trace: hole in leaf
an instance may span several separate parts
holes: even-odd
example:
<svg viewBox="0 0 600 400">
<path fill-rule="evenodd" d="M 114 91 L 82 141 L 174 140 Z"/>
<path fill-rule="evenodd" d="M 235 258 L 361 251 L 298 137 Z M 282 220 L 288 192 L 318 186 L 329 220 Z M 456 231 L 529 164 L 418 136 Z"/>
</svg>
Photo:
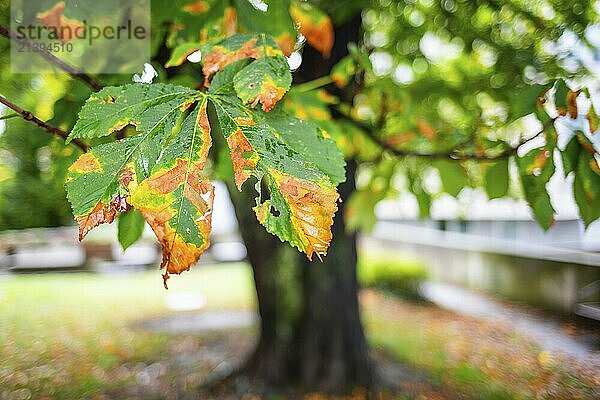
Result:
<svg viewBox="0 0 600 400">
<path fill-rule="evenodd" d="M 270 208 L 270 214 L 274 216 L 274 217 L 278 217 L 280 216 L 280 212 L 272 206 Z"/>
</svg>

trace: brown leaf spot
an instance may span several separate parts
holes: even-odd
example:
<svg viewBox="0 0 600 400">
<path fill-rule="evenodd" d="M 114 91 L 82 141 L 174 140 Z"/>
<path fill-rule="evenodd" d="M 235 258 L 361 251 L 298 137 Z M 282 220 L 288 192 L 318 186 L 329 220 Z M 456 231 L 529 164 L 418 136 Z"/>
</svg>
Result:
<svg viewBox="0 0 600 400">
<path fill-rule="evenodd" d="M 419 118 L 416 122 L 417 129 L 429 140 L 432 141 L 436 139 L 437 135 L 434 129 L 429 123 L 424 120 L 420 119 Z"/>
<path fill-rule="evenodd" d="M 567 100 L 566 98 L 567 104 L 568 112 L 570 116 L 572 119 L 576 119 L 578 116 L 577 97 L 579 95 L 579 91 L 575 92 L 571 91 L 569 91 L 567 95 Z"/>
<path fill-rule="evenodd" d="M 281 50 L 286 56 L 290 56 L 291 54 L 294 50 L 296 43 L 296 39 L 291 36 L 288 32 L 286 32 L 279 36 L 280 37 L 275 38 L 276 42 L 281 49 Z"/>
<path fill-rule="evenodd" d="M 251 171 L 255 168 L 258 161 L 258 157 L 250 143 L 240 130 L 238 130 L 227 138 L 227 142 L 229 147 L 235 175 L 235 182 L 238 189 L 240 192 L 244 182 L 251 176 Z M 253 157 L 247 157 L 250 152 Z"/>
<path fill-rule="evenodd" d="M 187 162 L 182 159 L 177 159 L 175 166 L 169 170 L 163 172 L 149 178 L 144 181 L 150 189 L 160 194 L 168 194 L 172 192 L 183 183 L 186 175 Z"/>
<path fill-rule="evenodd" d="M 233 62 L 248 58 L 258 59 L 261 55 L 261 50 L 255 47 L 257 39 L 251 39 L 236 51 L 232 52 L 220 46 L 214 46 L 211 53 L 206 55 L 204 60 L 203 73 L 205 77 L 204 84 L 207 88 L 210 84 L 209 80 L 211 76 Z"/>
<path fill-rule="evenodd" d="M 285 88 L 278 87 L 275 85 L 268 82 L 264 83 L 261 92 L 252 102 L 250 106 L 254 108 L 259 102 L 262 103 L 262 107 L 263 111 L 268 112 L 273 109 L 277 102 L 282 99 L 286 92 Z"/>
<path fill-rule="evenodd" d="M 102 168 L 97 158 L 93 154 L 89 153 L 85 153 L 78 158 L 69 168 L 69 172 L 89 173 L 90 172 L 101 172 Z"/>
<path fill-rule="evenodd" d="M 121 174 L 120 179 L 120 183 L 124 186 L 122 187 L 128 188 L 131 183 L 135 181 L 135 173 L 133 169 L 129 166 L 125 168 L 124 168 L 122 173 Z"/>
<path fill-rule="evenodd" d="M 102 202 L 98 202 L 94 209 L 87 215 L 76 218 L 79 228 L 79 239 L 80 241 L 93 229 L 101 224 L 106 223 L 112 223 L 116 215 L 116 211 L 110 206 L 105 206 Z"/>
<path fill-rule="evenodd" d="M 200 0 L 197 1 L 189 4 L 188 4 L 183 7 L 183 10 L 191 14 L 196 15 L 200 15 L 207 12 L 210 8 L 209 4 L 204 1 Z"/>
<path fill-rule="evenodd" d="M 119 213 L 123 213 L 129 210 L 131 207 L 127 202 L 127 196 L 122 195 L 118 195 L 113 198 L 110 203 L 110 208 L 114 210 Z"/>
</svg>

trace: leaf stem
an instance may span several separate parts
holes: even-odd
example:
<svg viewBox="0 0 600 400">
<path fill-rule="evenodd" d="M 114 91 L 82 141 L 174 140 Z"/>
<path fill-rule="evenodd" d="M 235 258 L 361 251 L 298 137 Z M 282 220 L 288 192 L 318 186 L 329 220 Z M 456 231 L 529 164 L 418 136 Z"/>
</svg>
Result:
<svg viewBox="0 0 600 400">
<path fill-rule="evenodd" d="M 65 140 L 69 137 L 67 132 L 38 118 L 30 112 L 25 110 L 13 103 L 8 100 L 4 97 L 0 95 L 0 102 L 6 106 L 14 111 L 25 120 L 30 122 L 45 130 L 47 132 L 53 135 L 60 137 Z M 79 140 L 75 139 L 70 142 L 78 147 L 84 152 L 88 152 L 88 146 Z"/>
<path fill-rule="evenodd" d="M 304 83 L 302 83 L 294 86 L 294 91 L 299 92 L 307 92 L 333 83 L 333 81 L 329 75 L 327 75 Z"/>
</svg>

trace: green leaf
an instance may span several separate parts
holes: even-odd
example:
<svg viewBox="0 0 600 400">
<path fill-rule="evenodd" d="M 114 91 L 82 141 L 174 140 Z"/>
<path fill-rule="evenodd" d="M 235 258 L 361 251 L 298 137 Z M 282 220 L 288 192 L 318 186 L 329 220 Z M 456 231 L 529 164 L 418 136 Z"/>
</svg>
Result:
<svg viewBox="0 0 600 400">
<path fill-rule="evenodd" d="M 335 188 L 336 184 L 344 180 L 343 157 L 331 139 L 317 126 L 290 116 L 279 110 L 268 113 L 245 109 L 238 99 L 230 96 L 212 96 L 221 129 L 229 146 L 235 173 L 235 180 L 239 190 L 250 176 L 255 176 L 259 181 L 264 179 L 270 195 L 269 199 L 258 198 L 255 210 L 258 219 L 269 231 L 307 254 L 310 259 L 315 252 L 318 256 L 325 255 L 331 239 L 331 227 L 339 196 Z"/>
<path fill-rule="evenodd" d="M 250 59 L 244 59 L 232 63 L 228 65 L 214 75 L 209 88 L 208 92 L 212 94 L 229 94 L 236 95 L 234 87 L 234 77 L 242 70 L 252 62 Z"/>
<path fill-rule="evenodd" d="M 576 136 L 574 136 L 569 142 L 565 148 L 565 150 L 561 152 L 561 156 L 563 164 L 564 176 L 566 177 L 569 173 L 574 172 L 577 168 L 578 163 L 582 148 Z"/>
<path fill-rule="evenodd" d="M 118 222 L 118 239 L 124 252 L 126 250 L 140 239 L 143 233 L 145 226 L 145 219 L 139 211 L 133 209 L 119 215 Z"/>
<path fill-rule="evenodd" d="M 118 131 L 128 125 L 134 125 L 139 132 L 155 135 L 161 134 L 168 135 L 185 109 L 186 105 L 193 103 L 198 97 L 198 92 L 187 88 L 156 83 L 157 84 L 133 84 L 120 87 L 107 87 L 96 93 L 92 94 L 80 112 L 78 121 L 69 136 L 68 141 L 77 138 L 85 139 L 102 137 Z"/>
<path fill-rule="evenodd" d="M 525 197 L 531 208 L 534 216 L 538 223 L 546 230 L 550 228 L 553 224 L 555 211 L 552 206 L 548 193 L 546 189 L 546 185 L 554 173 L 555 168 L 552 156 L 552 152 L 544 148 L 532 150 L 524 156 L 517 158 L 517 162 Z"/>
<path fill-rule="evenodd" d="M 167 68 L 178 66 L 182 64 L 186 61 L 187 57 L 196 52 L 200 50 L 202 46 L 200 43 L 185 43 L 180 45 L 173 49 L 172 53 L 170 58 L 165 65 L 166 69 Z"/>
<path fill-rule="evenodd" d="M 256 9 L 248 0 L 233 0 L 240 22 L 247 31 L 267 34 L 274 38 L 279 46 L 287 56 L 293 51 L 296 41 L 297 34 L 294 23 L 290 15 L 290 0 L 285 0 L 269 1 L 266 12 Z"/>
<path fill-rule="evenodd" d="M 524 89 L 517 91 L 512 95 L 509 104 L 510 116 L 512 121 L 532 113 L 536 110 L 537 99 L 543 96 L 545 92 L 548 88 L 547 85 L 542 85 L 536 84 L 534 85 L 526 86 Z"/>
<path fill-rule="evenodd" d="M 586 227 L 599 218 L 600 218 L 600 175 L 598 175 L 598 165 L 593 155 L 586 151 L 581 151 L 573 185 L 574 191 L 574 195 L 579 211 L 581 217 Z"/>
<path fill-rule="evenodd" d="M 434 162 L 434 167 L 438 169 L 444 190 L 452 196 L 456 197 L 464 187 L 468 185 L 468 181 L 465 170 L 459 162 L 453 161 L 442 160 Z"/>
<path fill-rule="evenodd" d="M 485 176 L 485 188 L 489 199 L 494 199 L 504 197 L 508 193 L 509 185 L 509 166 L 508 159 L 503 159 L 491 164 L 487 169 Z"/>
<path fill-rule="evenodd" d="M 568 108 L 567 99 L 570 90 L 565 81 L 561 79 L 556 82 L 555 87 L 556 90 L 554 95 L 554 99 L 555 105 L 558 109 L 562 110 L 566 113 Z"/>
<path fill-rule="evenodd" d="M 408 170 L 408 176 L 409 186 L 408 188 L 415 197 L 417 201 L 418 206 L 419 210 L 419 218 L 422 219 L 428 218 L 430 215 L 430 211 L 432 202 L 432 198 L 430 194 L 425 190 L 421 177 L 417 175 L 414 171 Z"/>
</svg>

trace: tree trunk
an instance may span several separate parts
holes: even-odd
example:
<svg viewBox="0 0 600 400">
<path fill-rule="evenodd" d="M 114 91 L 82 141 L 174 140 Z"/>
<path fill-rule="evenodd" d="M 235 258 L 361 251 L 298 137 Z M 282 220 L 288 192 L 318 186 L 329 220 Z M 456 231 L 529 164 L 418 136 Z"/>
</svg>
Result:
<svg viewBox="0 0 600 400">
<path fill-rule="evenodd" d="M 286 249 L 278 238 L 268 233 L 258 222 L 252 209 L 255 202 L 256 192 L 251 187 L 245 187 L 243 192 L 239 192 L 232 182 L 228 182 L 228 190 L 233 202 L 241 236 L 246 245 L 248 259 L 252 268 L 258 303 L 258 310 L 261 317 L 259 339 L 253 354 L 247 362 L 243 372 L 253 380 L 269 385 L 276 385 L 286 382 L 289 378 L 287 368 L 286 347 L 281 330 L 286 311 L 283 306 L 284 302 L 279 301 L 284 289 L 279 281 L 279 273 Z"/>
<path fill-rule="evenodd" d="M 303 312 L 297 328 L 298 339 L 295 348 L 293 364 L 298 366 L 300 382 L 308 388 L 329 391 L 343 390 L 355 386 L 370 387 L 372 383 L 372 373 L 368 350 L 360 318 L 358 299 L 356 234 L 347 234 L 344 221 L 342 204 L 336 216 L 333 228 L 334 240 L 327 256 L 322 262 L 305 260 L 303 267 L 302 286 Z M 356 163 L 350 162 L 347 168 L 347 181 L 338 188 L 344 200 L 355 190 L 355 179 Z"/>
</svg>

